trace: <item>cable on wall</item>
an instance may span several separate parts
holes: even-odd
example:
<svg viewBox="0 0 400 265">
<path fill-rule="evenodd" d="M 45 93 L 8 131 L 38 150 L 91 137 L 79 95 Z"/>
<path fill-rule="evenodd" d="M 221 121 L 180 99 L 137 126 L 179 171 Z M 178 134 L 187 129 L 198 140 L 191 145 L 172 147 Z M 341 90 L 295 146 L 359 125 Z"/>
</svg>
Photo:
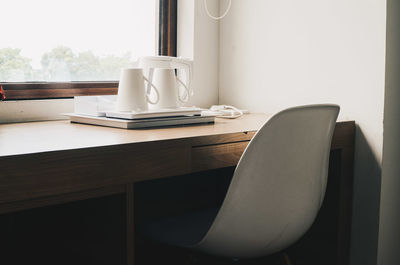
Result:
<svg viewBox="0 0 400 265">
<path fill-rule="evenodd" d="M 218 20 L 219 20 L 225 17 L 228 13 L 231 7 L 232 0 L 229 0 L 228 6 L 226 11 L 222 14 L 224 15 L 218 16 L 220 17 L 213 16 L 210 12 L 208 8 L 207 0 L 204 0 L 205 9 L 208 16 L 213 19 Z"/>
</svg>

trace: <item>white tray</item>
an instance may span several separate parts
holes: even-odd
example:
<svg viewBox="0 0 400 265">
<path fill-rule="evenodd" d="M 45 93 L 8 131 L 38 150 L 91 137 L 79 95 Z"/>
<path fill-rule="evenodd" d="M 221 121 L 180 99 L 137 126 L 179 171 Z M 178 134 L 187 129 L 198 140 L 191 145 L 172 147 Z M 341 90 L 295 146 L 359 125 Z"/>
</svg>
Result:
<svg viewBox="0 0 400 265">
<path fill-rule="evenodd" d="M 214 123 L 215 119 L 215 116 L 186 116 L 166 118 L 162 118 L 140 119 L 132 120 L 120 119 L 104 117 L 99 117 L 77 114 L 72 113 L 70 114 L 63 114 L 70 118 L 71 122 L 75 123 L 79 123 L 112 127 L 130 129 L 146 128 L 153 127 L 169 126 L 180 125 L 197 124 L 201 124 Z"/>
<path fill-rule="evenodd" d="M 138 119 L 156 118 L 167 117 L 188 116 L 201 115 L 202 110 L 201 108 L 193 107 L 181 107 L 183 108 L 170 109 L 166 109 L 150 110 L 141 112 L 137 112 L 131 111 L 133 112 L 110 111 L 106 111 L 106 116 L 110 118 L 116 118 L 133 120 Z"/>
</svg>

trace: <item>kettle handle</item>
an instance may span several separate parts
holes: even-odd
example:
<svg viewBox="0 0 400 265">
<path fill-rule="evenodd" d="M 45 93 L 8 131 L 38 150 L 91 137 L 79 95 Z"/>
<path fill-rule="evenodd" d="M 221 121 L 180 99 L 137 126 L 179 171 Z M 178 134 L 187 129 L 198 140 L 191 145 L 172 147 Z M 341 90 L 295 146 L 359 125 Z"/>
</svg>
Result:
<svg viewBox="0 0 400 265">
<path fill-rule="evenodd" d="M 190 92 L 188 87 L 184 83 L 184 82 L 177 77 L 176 76 L 177 83 L 178 83 L 182 86 L 184 87 L 185 91 L 185 97 L 182 99 L 179 92 L 179 86 L 178 89 L 178 97 L 179 101 L 183 103 L 187 103 L 189 100 L 190 96 Z"/>
<path fill-rule="evenodd" d="M 186 82 L 185 86 L 181 80 L 178 81 L 185 87 L 185 89 L 188 93 L 187 92 L 188 99 L 188 101 L 190 97 L 194 95 L 194 92 L 192 84 L 193 74 L 193 61 L 189 59 L 186 59 L 178 57 L 179 58 L 174 58 L 172 64 L 171 62 L 171 66 L 174 68 L 181 69 L 185 70 L 186 78 Z"/>
<path fill-rule="evenodd" d="M 157 100 L 155 101 L 151 101 L 149 96 L 151 91 L 152 90 L 148 90 L 146 91 L 146 95 L 147 101 L 151 104 L 156 104 L 158 103 L 160 99 L 160 95 L 158 90 L 154 85 L 153 83 L 148 80 L 144 75 L 143 77 L 144 79 L 148 84 L 149 85 L 154 88 L 154 90 L 157 96 Z"/>
</svg>

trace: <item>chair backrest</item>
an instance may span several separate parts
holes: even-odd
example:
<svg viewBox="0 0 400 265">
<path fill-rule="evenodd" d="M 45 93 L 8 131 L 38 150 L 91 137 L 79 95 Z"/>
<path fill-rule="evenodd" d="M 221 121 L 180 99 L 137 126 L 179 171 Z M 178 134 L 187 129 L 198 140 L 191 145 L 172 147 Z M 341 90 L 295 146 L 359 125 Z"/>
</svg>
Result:
<svg viewBox="0 0 400 265">
<path fill-rule="evenodd" d="M 239 258 L 263 256 L 276 252 L 292 244 L 304 234 L 312 224 L 321 206 L 326 188 L 330 149 L 333 134 L 340 107 L 336 105 L 310 105 L 286 109 L 278 113 L 268 120 L 252 139 L 242 156 L 238 164 L 223 203 L 211 227 L 203 239 L 195 248 L 216 255 Z"/>
</svg>

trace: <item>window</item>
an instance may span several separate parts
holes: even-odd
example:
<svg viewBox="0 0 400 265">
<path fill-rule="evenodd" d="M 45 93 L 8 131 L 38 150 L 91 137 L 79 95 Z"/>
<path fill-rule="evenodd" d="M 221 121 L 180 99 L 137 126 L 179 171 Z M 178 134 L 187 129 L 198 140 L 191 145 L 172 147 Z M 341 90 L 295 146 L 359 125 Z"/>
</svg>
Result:
<svg viewBox="0 0 400 265">
<path fill-rule="evenodd" d="M 120 68 L 132 66 L 134 61 L 140 56 L 160 54 L 167 55 L 175 55 L 172 42 L 176 42 L 176 0 L 160 0 L 158 5 L 160 9 L 156 12 L 157 2 L 148 0 L 118 0 L 108 1 L 86 0 L 61 0 L 57 1 L 47 0 L 2 0 L 0 4 L 1 10 L 8 11 L 2 13 L 0 50 L 0 83 L 4 88 L 7 99 L 52 98 L 63 98 L 75 95 L 100 94 L 115 94 L 118 83 Z M 155 41 L 158 32 L 159 42 Z M 156 24 L 158 14 L 159 25 Z M 161 31 L 156 32 L 157 28 Z"/>
</svg>

